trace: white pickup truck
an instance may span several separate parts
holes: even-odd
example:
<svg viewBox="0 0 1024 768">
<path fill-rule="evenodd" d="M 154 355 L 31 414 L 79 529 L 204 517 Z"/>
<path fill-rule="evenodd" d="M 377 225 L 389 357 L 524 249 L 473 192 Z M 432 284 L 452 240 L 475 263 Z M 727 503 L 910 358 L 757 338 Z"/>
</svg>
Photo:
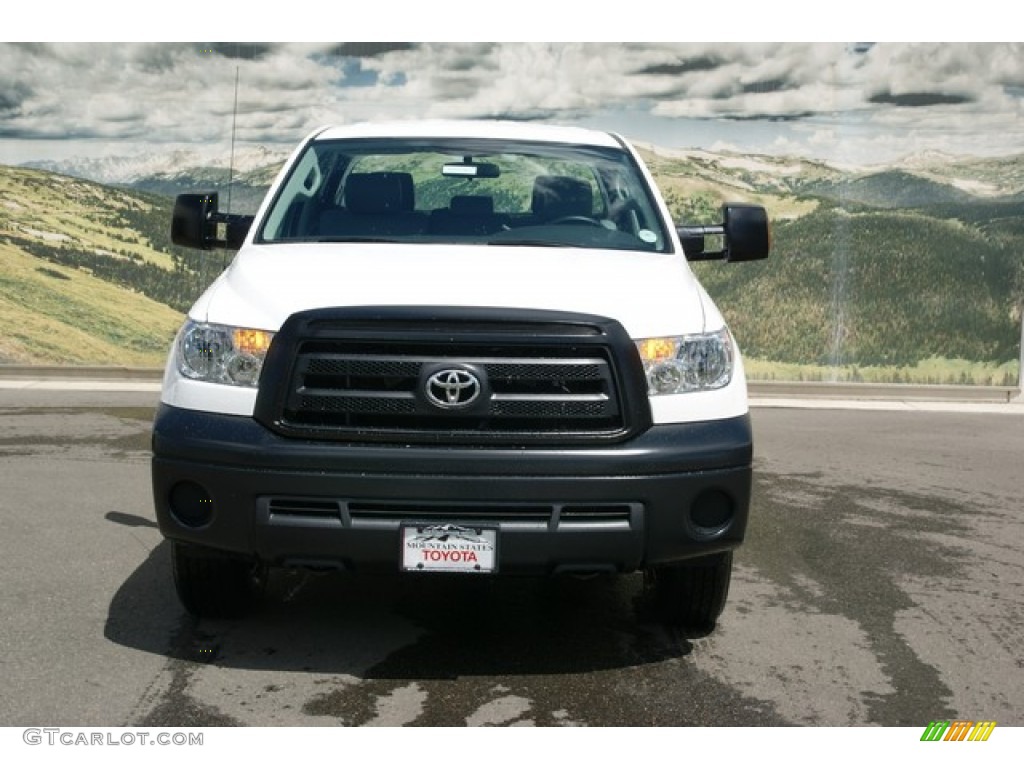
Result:
<svg viewBox="0 0 1024 768">
<path fill-rule="evenodd" d="M 752 440 L 743 363 L 725 321 L 688 266 L 688 259 L 742 261 L 767 257 L 770 232 L 763 207 L 726 204 L 720 226 L 675 227 L 645 163 L 622 136 L 589 130 L 515 123 L 427 121 L 323 128 L 310 134 L 287 161 L 255 217 L 222 214 L 215 193 L 178 196 L 172 224 L 173 241 L 190 247 L 238 249 L 232 263 L 191 309 L 169 355 L 153 436 L 153 490 L 161 533 L 172 542 L 174 582 L 184 607 L 200 617 L 239 614 L 251 607 L 271 567 L 467 574 L 643 573 L 659 620 L 688 628 L 713 628 L 728 595 L 733 551 L 743 541 L 750 503 Z"/>
</svg>

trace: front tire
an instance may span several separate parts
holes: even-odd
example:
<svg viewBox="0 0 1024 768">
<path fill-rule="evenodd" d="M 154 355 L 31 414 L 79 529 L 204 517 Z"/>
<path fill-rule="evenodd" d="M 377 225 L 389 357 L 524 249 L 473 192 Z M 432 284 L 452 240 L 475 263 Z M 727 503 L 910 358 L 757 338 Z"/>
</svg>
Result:
<svg viewBox="0 0 1024 768">
<path fill-rule="evenodd" d="M 266 579 L 266 567 L 253 561 L 232 557 L 226 554 L 172 541 L 172 570 L 175 587 L 180 601 L 188 612 L 200 618 L 235 618 L 243 616 L 251 610 L 264 591 Z"/>
<path fill-rule="evenodd" d="M 711 632 L 726 603 L 731 580 L 732 564 L 732 551 L 704 558 L 694 563 L 683 563 L 653 567 L 645 571 L 645 581 L 652 593 L 654 613 L 657 619 L 666 625 L 705 635 Z"/>
</svg>

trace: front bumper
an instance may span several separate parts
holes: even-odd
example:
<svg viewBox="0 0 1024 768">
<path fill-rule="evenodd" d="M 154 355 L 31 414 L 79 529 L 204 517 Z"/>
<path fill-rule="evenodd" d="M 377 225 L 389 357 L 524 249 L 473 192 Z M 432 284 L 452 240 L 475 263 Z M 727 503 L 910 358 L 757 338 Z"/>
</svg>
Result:
<svg viewBox="0 0 1024 768">
<path fill-rule="evenodd" d="M 163 536 L 279 565 L 396 570 L 400 563 L 400 524 L 411 522 L 485 524 L 499 528 L 499 572 L 510 573 L 611 570 L 625 572 L 736 548 L 744 538 L 750 500 L 752 443 L 749 416 L 707 422 L 655 426 L 627 442 L 595 448 L 524 448 L 330 443 L 282 438 L 250 418 L 187 410 L 161 405 L 154 424 L 152 474 L 157 517 Z M 197 494 L 204 503 L 194 510 Z"/>
</svg>

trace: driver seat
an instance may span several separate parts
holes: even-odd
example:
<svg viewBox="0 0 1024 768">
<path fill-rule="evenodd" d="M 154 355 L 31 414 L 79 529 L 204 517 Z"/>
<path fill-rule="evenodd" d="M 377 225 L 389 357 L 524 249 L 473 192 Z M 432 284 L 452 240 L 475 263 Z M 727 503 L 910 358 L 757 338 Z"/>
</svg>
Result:
<svg viewBox="0 0 1024 768">
<path fill-rule="evenodd" d="M 580 179 L 567 176 L 542 175 L 537 177 L 534 182 L 532 195 L 531 210 L 536 223 L 548 222 L 570 216 L 583 216 L 588 218 L 593 216 L 593 192 L 590 184 Z"/>
</svg>

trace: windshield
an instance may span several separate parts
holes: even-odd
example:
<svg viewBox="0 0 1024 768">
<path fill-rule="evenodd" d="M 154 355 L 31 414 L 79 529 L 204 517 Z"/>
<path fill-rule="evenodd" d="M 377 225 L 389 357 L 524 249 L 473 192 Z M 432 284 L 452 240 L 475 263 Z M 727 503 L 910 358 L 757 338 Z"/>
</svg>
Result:
<svg viewBox="0 0 1024 768">
<path fill-rule="evenodd" d="M 336 242 L 353 241 L 483 243 L 498 246 L 531 245 L 622 249 L 664 252 L 672 247 L 643 178 L 632 157 L 624 149 L 490 140 L 374 140 L 313 141 L 292 167 L 266 217 L 257 238 L 261 242 Z"/>
</svg>

